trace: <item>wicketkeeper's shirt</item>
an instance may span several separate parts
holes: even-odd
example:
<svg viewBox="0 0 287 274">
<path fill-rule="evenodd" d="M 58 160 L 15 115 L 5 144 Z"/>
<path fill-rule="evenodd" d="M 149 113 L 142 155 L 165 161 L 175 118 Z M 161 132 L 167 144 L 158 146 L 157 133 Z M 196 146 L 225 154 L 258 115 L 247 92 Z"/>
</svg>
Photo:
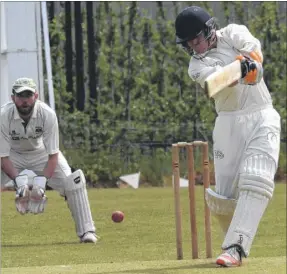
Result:
<svg viewBox="0 0 287 274">
<path fill-rule="evenodd" d="M 231 24 L 226 27 L 221 29 L 216 32 L 217 38 L 217 47 L 210 50 L 206 53 L 200 56 L 195 56 L 191 58 L 188 71 L 190 77 L 204 88 L 204 82 L 209 75 L 227 65 L 235 61 L 238 55 L 243 55 L 248 56 L 249 53 L 256 51 L 262 55 L 260 41 L 254 37 L 244 25 Z M 252 86 L 239 83 L 233 87 L 228 87 L 221 91 L 214 97 L 216 110 L 217 112 L 226 111 L 232 111 L 241 110 L 249 108 L 261 106 L 272 103 L 271 97 L 267 87 L 263 79 L 262 79 L 260 83 Z"/>
<path fill-rule="evenodd" d="M 59 137 L 58 122 L 56 114 L 48 105 L 41 101 L 37 100 L 34 107 L 33 113 L 27 125 L 25 123 L 20 117 L 16 107 L 13 102 L 9 102 L 1 107 L 1 123 L 0 146 L 0 157 L 5 157 L 10 155 L 10 150 L 20 153 L 25 153 L 32 151 L 46 152 L 48 154 L 54 154 L 59 152 Z"/>
</svg>

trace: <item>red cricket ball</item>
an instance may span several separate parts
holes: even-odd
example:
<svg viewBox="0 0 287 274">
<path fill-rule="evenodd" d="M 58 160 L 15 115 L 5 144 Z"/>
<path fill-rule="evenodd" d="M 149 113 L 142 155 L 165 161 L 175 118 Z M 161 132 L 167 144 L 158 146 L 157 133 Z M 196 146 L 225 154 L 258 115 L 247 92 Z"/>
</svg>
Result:
<svg viewBox="0 0 287 274">
<path fill-rule="evenodd" d="M 112 214 L 112 220 L 117 223 L 119 223 L 123 221 L 124 217 L 124 213 L 121 211 L 114 211 Z"/>
</svg>

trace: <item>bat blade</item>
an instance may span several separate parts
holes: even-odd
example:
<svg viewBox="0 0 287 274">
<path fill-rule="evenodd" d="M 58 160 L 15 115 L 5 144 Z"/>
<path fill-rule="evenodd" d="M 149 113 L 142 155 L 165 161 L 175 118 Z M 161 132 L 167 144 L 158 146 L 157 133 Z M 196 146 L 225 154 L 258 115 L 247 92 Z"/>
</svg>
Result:
<svg viewBox="0 0 287 274">
<path fill-rule="evenodd" d="M 233 83 L 241 78 L 242 75 L 241 70 L 241 63 L 238 59 L 230 64 L 222 68 L 222 70 L 214 72 L 209 76 L 206 78 L 204 85 L 205 91 L 208 95 L 211 98 L 218 94 L 219 92 Z"/>
</svg>

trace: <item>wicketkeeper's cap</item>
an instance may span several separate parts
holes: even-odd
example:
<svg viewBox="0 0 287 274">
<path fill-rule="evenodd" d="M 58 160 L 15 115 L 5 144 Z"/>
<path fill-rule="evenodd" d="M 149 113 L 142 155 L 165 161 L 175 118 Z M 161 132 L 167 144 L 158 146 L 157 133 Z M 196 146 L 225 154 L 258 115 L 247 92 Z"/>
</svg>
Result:
<svg viewBox="0 0 287 274">
<path fill-rule="evenodd" d="M 36 89 L 37 87 L 33 79 L 29 78 L 18 78 L 13 85 L 12 89 L 13 93 L 19 94 L 20 93 L 24 91 L 30 91 L 34 93 L 36 92 Z"/>
</svg>

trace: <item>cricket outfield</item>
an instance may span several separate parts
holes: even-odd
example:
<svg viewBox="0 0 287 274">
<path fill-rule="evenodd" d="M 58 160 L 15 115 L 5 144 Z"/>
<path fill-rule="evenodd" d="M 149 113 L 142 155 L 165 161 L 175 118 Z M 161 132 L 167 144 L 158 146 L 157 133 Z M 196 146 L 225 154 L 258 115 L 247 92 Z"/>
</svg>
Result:
<svg viewBox="0 0 287 274">
<path fill-rule="evenodd" d="M 228 269 L 217 268 L 212 259 L 204 259 L 205 253 L 203 215 L 203 190 L 201 186 L 196 186 L 196 212 L 198 221 L 199 253 L 201 259 L 195 260 L 191 259 L 190 231 L 188 205 L 188 189 L 181 189 L 181 200 L 183 215 L 183 240 L 184 260 L 179 261 L 175 260 L 176 256 L 173 190 L 169 188 L 113 189 L 89 189 L 89 196 L 93 215 L 100 240 L 96 245 L 90 244 L 79 244 L 74 229 L 74 224 L 64 200 L 54 191 L 48 191 L 48 205 L 44 214 L 22 216 L 17 213 L 15 209 L 13 192 L 2 192 L 2 226 L 1 273 L 21 274 L 30 273 L 52 274 L 57 273 L 128 273 L 132 274 L 155 273 L 159 274 L 216 273 L 272 273 L 280 274 L 286 272 L 286 184 L 277 184 L 274 196 L 262 220 L 249 257 L 240 268 Z M 213 258 L 220 254 L 221 235 L 215 219 L 212 219 L 212 236 Z M 110 216 L 114 210 L 121 210 L 126 214 L 123 223 L 113 223 Z"/>
</svg>

